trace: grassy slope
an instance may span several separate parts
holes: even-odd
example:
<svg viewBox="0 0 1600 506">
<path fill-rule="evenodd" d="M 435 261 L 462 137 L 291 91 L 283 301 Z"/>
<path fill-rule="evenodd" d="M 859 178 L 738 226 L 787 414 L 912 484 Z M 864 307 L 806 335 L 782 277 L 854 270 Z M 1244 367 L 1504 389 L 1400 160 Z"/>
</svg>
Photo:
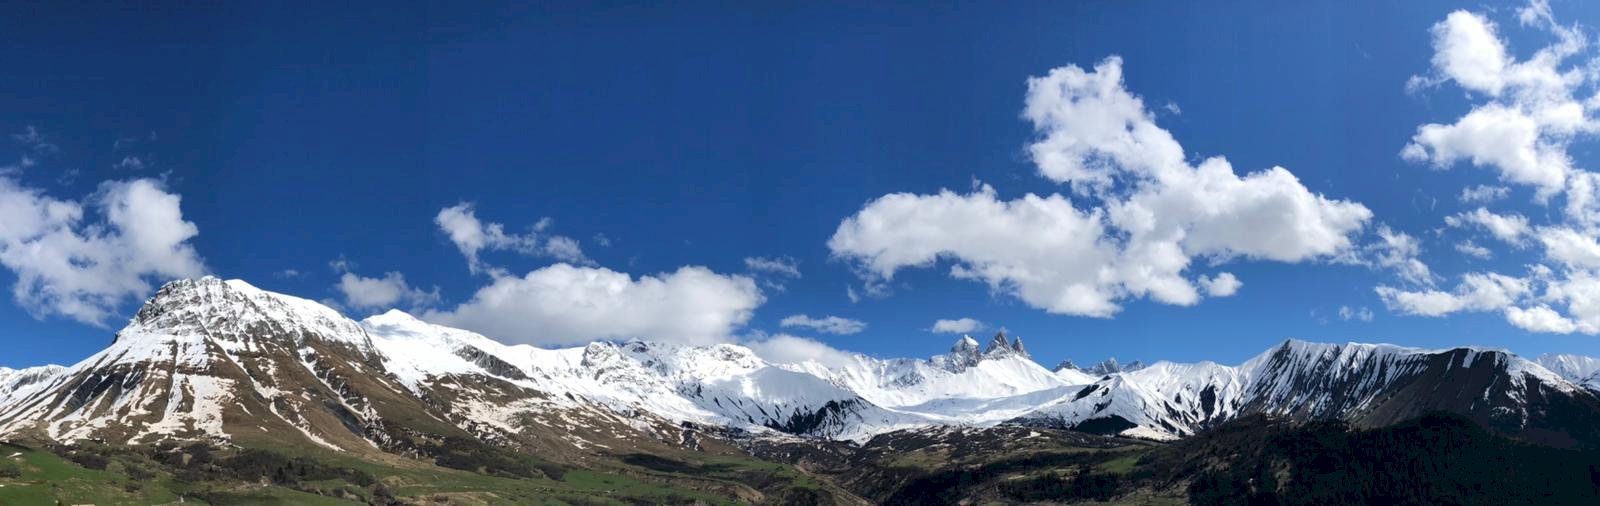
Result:
<svg viewBox="0 0 1600 506">
<path fill-rule="evenodd" d="M 170 491 L 170 482 L 149 482 L 137 483 L 111 469 L 100 471 L 87 469 L 46 451 L 0 443 L 0 458 L 20 472 L 20 476 L 13 478 L 0 477 L 0 504 L 14 505 L 54 505 L 59 501 L 70 504 L 162 504 L 176 501 L 179 497 Z"/>
<path fill-rule="evenodd" d="M 351 504 L 330 495 L 361 501 L 379 500 L 381 491 L 412 503 L 437 498 L 456 504 L 623 504 L 776 502 L 808 504 L 851 499 L 834 485 L 839 482 L 874 502 L 901 504 L 1060 502 L 1111 504 L 1241 503 L 1256 500 L 1281 503 L 1400 503 L 1463 502 L 1595 504 L 1600 495 L 1600 460 L 1593 451 L 1573 451 L 1534 446 L 1490 434 L 1463 418 L 1431 416 L 1379 430 L 1352 430 L 1339 424 L 1287 425 L 1247 419 L 1168 446 L 1048 430 L 949 431 L 929 436 L 908 433 L 869 444 L 835 469 L 803 471 L 797 467 L 738 456 L 683 451 L 614 455 L 592 469 L 566 469 L 549 477 L 521 478 L 475 473 L 394 456 L 336 454 L 320 450 L 287 450 L 333 469 L 354 470 L 365 479 L 319 478 L 266 486 L 261 480 L 182 475 L 191 469 L 156 462 L 173 453 L 113 449 L 102 470 L 95 470 L 44 450 L 0 444 L 0 470 L 14 470 L 21 476 L 0 478 L 0 504 L 166 504 L 183 497 L 190 503 L 313 504 Z"/>
<path fill-rule="evenodd" d="M 985 433 L 949 434 L 931 441 L 902 436 L 911 443 L 876 450 L 869 444 L 867 456 L 833 475 L 861 495 L 885 504 L 1011 504 L 1016 503 L 1173 504 L 1600 504 L 1600 451 L 1563 449 L 1532 444 L 1495 434 L 1462 416 L 1437 413 L 1378 429 L 1357 429 L 1334 421 L 1300 425 L 1250 416 L 1176 443 L 1161 445 L 1135 443 L 1113 446 L 1086 439 L 1009 437 L 1003 428 Z M 1027 441 L 1043 442 L 1024 449 L 1019 445 Z M 1044 435 L 1065 435 L 1041 429 Z"/>
<path fill-rule="evenodd" d="M 626 458 L 601 470 L 569 469 L 558 479 L 493 476 L 442 467 L 399 457 L 375 460 L 303 449 L 286 449 L 291 457 L 309 457 L 328 466 L 359 470 L 374 476 L 395 498 L 406 499 L 446 498 L 453 504 L 584 504 L 676 503 L 735 504 L 761 497 L 751 483 L 782 493 L 819 491 L 825 486 L 790 466 L 747 458 L 689 453 L 634 461 Z M 183 497 L 188 504 L 204 504 L 207 499 L 221 503 L 281 504 L 353 504 L 376 499 L 375 486 L 362 486 L 337 479 L 302 482 L 293 487 L 322 491 L 321 496 L 278 485 L 224 479 L 180 480 L 175 469 L 167 468 L 134 452 L 113 453 L 105 470 L 89 469 L 47 450 L 0 443 L 0 454 L 22 474 L 15 478 L 0 477 L 0 505 L 58 504 L 170 504 Z M 146 470 L 145 480 L 128 478 L 129 467 Z M 343 491 L 351 501 L 328 497 Z"/>
</svg>

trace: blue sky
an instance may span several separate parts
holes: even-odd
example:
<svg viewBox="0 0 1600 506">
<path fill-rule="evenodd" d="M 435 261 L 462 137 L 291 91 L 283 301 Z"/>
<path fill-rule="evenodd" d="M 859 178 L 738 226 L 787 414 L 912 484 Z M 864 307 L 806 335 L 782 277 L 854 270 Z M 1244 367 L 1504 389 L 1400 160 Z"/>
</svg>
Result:
<svg viewBox="0 0 1600 506">
<path fill-rule="evenodd" d="M 502 338 L 551 345 L 589 334 L 639 334 L 664 340 L 762 342 L 781 332 L 877 356 L 924 356 L 945 351 L 956 336 L 928 331 L 938 319 L 970 318 L 1021 334 L 1041 363 L 1099 358 L 1241 361 L 1286 338 L 1504 347 L 1523 354 L 1562 352 L 1600 355 L 1584 289 L 1600 286 L 1579 240 L 1563 250 L 1560 231 L 1594 244 L 1591 220 L 1568 208 L 1591 162 L 1593 76 L 1577 75 L 1554 91 L 1511 70 L 1440 66 L 1440 27 L 1457 8 L 1493 27 L 1510 60 L 1527 61 L 1571 32 L 1583 40 L 1550 67 L 1564 72 L 1592 61 L 1598 5 L 1556 1 L 1548 24 L 1518 4 L 1327 2 L 1290 9 L 1274 1 L 1181 6 L 1163 2 L 1100 2 L 912 7 L 702 5 L 674 8 L 582 5 L 443 7 L 168 7 L 90 12 L 60 4 L 0 17 L 0 28 L 20 43 L 0 47 L 0 131 L 16 133 L 0 154 L 18 208 L 49 200 L 82 203 L 84 217 L 59 229 L 106 250 L 137 247 L 140 235 L 102 211 L 181 196 L 181 220 L 153 212 L 150 224 L 191 222 L 195 234 L 168 235 L 160 253 L 95 257 L 118 279 L 158 283 L 180 275 L 208 273 L 342 306 L 356 318 L 395 305 Z M 1182 145 L 1184 170 L 1223 155 L 1240 178 L 1279 165 L 1325 202 L 1360 205 L 1370 216 L 1298 250 L 1252 249 L 1222 240 L 1204 253 L 1192 228 L 1181 276 L 1200 295 L 1193 301 L 1156 301 L 1118 281 L 1104 286 L 1115 314 L 1087 315 L 1018 295 L 1018 279 L 998 275 L 996 286 L 950 274 L 999 257 L 1004 267 L 1052 270 L 1081 256 L 1073 249 L 1014 260 L 1007 246 L 973 247 L 971 237 L 940 237 L 942 259 L 928 267 L 911 261 L 875 271 L 868 256 L 904 253 L 896 230 L 865 230 L 854 248 L 830 243 L 844 223 L 884 195 L 903 193 L 923 204 L 940 192 L 999 202 L 1057 194 L 1083 212 L 1132 198 L 1141 184 L 1131 175 L 1099 190 L 1041 168 L 1033 147 L 1053 131 L 1095 127 L 1072 116 L 1041 127 L 1024 115 L 1030 79 L 1070 65 L 1091 74 L 1110 56 L 1120 56 L 1121 90 L 1142 99 L 1144 116 Z M 149 291 L 136 286 L 53 292 L 49 283 L 17 284 L 38 266 L 14 259 L 0 275 L 13 295 L 0 309 L 4 366 L 74 362 L 102 348 Z M 1449 125 L 1484 107 L 1543 112 L 1563 91 L 1579 105 L 1577 126 L 1534 117 L 1537 154 L 1564 153 L 1571 163 L 1520 165 L 1474 149 L 1494 143 L 1446 137 L 1415 140 L 1423 124 Z M 623 272 L 629 293 L 607 303 L 656 306 L 570 320 L 572 294 L 556 291 L 495 306 L 478 290 L 499 285 L 516 294 L 531 271 L 544 288 Z M 503 224 L 504 240 L 481 243 L 475 273 L 439 214 L 465 202 L 480 226 Z M 1526 216 L 1527 230 L 1499 239 L 1462 214 L 1481 207 L 1497 217 Z M 795 314 L 861 321 L 865 330 L 842 335 L 780 322 Z M 1475 290 L 1467 276 L 1492 273 L 1516 279 L 1504 301 Z M 1233 295 L 1208 294 L 1198 280 L 1227 272 L 1243 283 Z M 747 259 L 782 259 L 800 275 L 751 268 Z M 87 298 L 102 306 L 101 320 L 62 308 Z M 1411 252 L 1384 246 L 1384 227 L 1415 242 Z M 1500 200 L 1462 202 L 1462 189 L 1480 185 Z M 1030 235 L 979 235 L 1026 249 Z M 22 236 L 6 246 L 14 256 L 34 245 Z M 1428 266 L 1423 278 L 1404 271 L 1413 259 Z M 575 241 L 582 256 L 547 245 Z M 1466 240 L 1492 258 L 1464 253 Z"/>
</svg>

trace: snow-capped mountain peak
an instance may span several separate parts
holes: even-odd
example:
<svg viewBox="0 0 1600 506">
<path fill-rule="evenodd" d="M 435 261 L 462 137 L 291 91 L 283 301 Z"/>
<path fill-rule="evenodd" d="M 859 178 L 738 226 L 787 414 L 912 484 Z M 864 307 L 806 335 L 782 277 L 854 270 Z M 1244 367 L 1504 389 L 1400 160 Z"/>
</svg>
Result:
<svg viewBox="0 0 1600 506">
<path fill-rule="evenodd" d="M 1000 331 L 990 341 L 987 346 L 980 348 L 977 341 L 969 336 L 964 336 L 951 347 L 951 353 L 932 359 L 936 362 L 953 372 L 959 373 L 969 368 L 976 366 L 982 361 L 1015 357 L 1033 363 L 1019 338 L 1008 339 L 1004 331 Z"/>
<path fill-rule="evenodd" d="M 957 353 L 971 351 L 977 352 L 980 348 L 980 345 L 977 340 L 968 335 L 964 335 L 962 338 L 958 339 L 951 349 L 951 353 Z"/>
<path fill-rule="evenodd" d="M 1097 365 L 1097 367 L 1103 368 L 1110 372 L 1120 372 L 1121 368 L 1118 360 L 1114 357 L 1108 357 Z"/>
<path fill-rule="evenodd" d="M 976 364 L 982 360 L 984 354 L 978 342 L 970 336 L 962 336 L 952 347 L 950 352 L 945 356 L 947 367 L 953 370 L 963 370 Z"/>
<path fill-rule="evenodd" d="M 164 285 L 136 314 L 128 326 L 117 334 L 116 340 L 139 339 L 164 339 L 179 335 L 204 336 L 210 339 L 244 344 L 264 336 L 290 337 L 299 342 L 310 339 L 352 347 L 364 352 L 372 350 L 372 344 L 361 326 L 337 311 L 310 300 L 261 290 L 241 280 L 223 280 L 210 276 L 193 280 L 177 280 Z"/>
<path fill-rule="evenodd" d="M 1014 336 L 1008 341 L 1003 330 L 995 335 L 985 350 L 985 356 L 1004 356 L 1013 355 L 1027 358 L 1031 358 L 1021 341 L 1020 337 Z"/>
<path fill-rule="evenodd" d="M 1125 365 L 1120 364 L 1115 357 L 1110 357 L 1090 367 L 1086 368 L 1079 366 L 1070 360 L 1063 360 L 1053 369 L 1059 373 L 1063 371 L 1074 371 L 1093 376 L 1103 376 L 1121 372 L 1130 372 L 1140 370 L 1147 366 L 1141 361 L 1135 360 Z"/>
<path fill-rule="evenodd" d="M 1567 380 L 1587 387 L 1594 390 L 1600 390 L 1600 358 L 1566 354 L 1546 354 L 1538 357 L 1533 361 Z"/>
<path fill-rule="evenodd" d="M 994 335 L 984 350 L 985 354 L 1000 353 L 1012 351 L 1012 347 L 1003 330 Z"/>
<path fill-rule="evenodd" d="M 1115 357 L 1108 357 L 1108 358 L 1090 368 L 1088 372 L 1099 375 L 1105 375 L 1120 372 L 1123 370 L 1119 363 Z"/>
<path fill-rule="evenodd" d="M 24 395 L 28 392 L 62 373 L 67 368 L 57 365 L 44 365 L 19 369 L 0 367 L 0 406 L 4 405 L 7 399 L 16 395 Z"/>
<path fill-rule="evenodd" d="M 1002 330 L 995 335 L 984 349 L 983 354 L 986 356 L 999 356 L 1015 354 L 1025 357 L 1029 356 L 1022 343 L 1020 337 L 1013 337 L 1009 342 L 1004 331 Z"/>
</svg>

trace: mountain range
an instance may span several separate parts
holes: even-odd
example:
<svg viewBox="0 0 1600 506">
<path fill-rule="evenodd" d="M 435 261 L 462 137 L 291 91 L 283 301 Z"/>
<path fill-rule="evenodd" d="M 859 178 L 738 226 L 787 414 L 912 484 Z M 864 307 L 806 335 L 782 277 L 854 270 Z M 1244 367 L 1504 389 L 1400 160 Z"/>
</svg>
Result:
<svg viewBox="0 0 1600 506">
<path fill-rule="evenodd" d="M 1051 371 L 1032 360 L 1020 338 L 997 334 L 985 344 L 964 336 L 945 354 L 927 358 L 882 359 L 856 354 L 826 362 L 774 363 L 735 343 L 695 346 L 639 341 L 604 341 L 560 350 L 504 344 L 484 335 L 428 323 L 397 309 L 358 321 L 316 302 L 210 277 L 169 283 L 149 299 L 106 349 L 74 365 L 0 370 L 0 440 L 53 444 L 158 445 L 179 441 L 238 448 L 285 448 L 371 460 L 401 457 L 439 462 L 474 455 L 473 470 L 494 473 L 483 455 L 535 455 L 558 466 L 589 467 L 622 454 L 656 454 L 730 447 L 754 456 L 761 445 L 808 445 L 817 451 L 851 451 L 914 434 L 959 434 L 963 431 L 1073 433 L 1126 441 L 1176 441 L 1237 420 L 1261 417 L 1293 423 L 1336 421 L 1358 429 L 1381 429 L 1441 411 L 1470 420 L 1502 437 L 1558 448 L 1587 449 L 1600 445 L 1600 359 L 1558 354 L 1528 360 L 1506 351 L 1474 348 L 1427 350 L 1380 344 L 1327 344 L 1288 340 L 1239 365 L 1159 362 L 1121 366 L 1113 359 L 1086 369 L 1065 362 Z"/>
</svg>

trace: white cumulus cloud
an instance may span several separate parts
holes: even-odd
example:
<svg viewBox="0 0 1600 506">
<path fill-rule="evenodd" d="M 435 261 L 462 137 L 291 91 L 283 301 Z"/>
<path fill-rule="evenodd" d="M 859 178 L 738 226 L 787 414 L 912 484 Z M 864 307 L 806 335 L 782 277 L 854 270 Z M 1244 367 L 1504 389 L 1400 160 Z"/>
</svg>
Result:
<svg viewBox="0 0 1600 506">
<path fill-rule="evenodd" d="M 1370 259 L 1364 261 L 1371 266 L 1390 270 L 1409 283 L 1422 286 L 1432 286 L 1435 279 L 1430 268 L 1418 258 L 1422 251 L 1420 241 L 1411 235 L 1394 230 L 1386 225 L 1380 225 L 1377 230 L 1378 239 L 1362 248 Z M 1364 262 L 1357 258 L 1356 263 Z"/>
<path fill-rule="evenodd" d="M 1030 194 L 1016 201 L 998 201 L 992 188 L 986 186 L 977 192 L 964 195 L 946 191 L 933 195 L 891 194 L 876 199 L 855 215 L 845 220 L 827 244 L 835 255 L 852 258 L 871 274 L 887 279 L 902 268 L 929 266 L 942 257 L 961 261 L 956 277 L 981 280 L 994 288 L 1011 291 L 1027 303 L 1056 313 L 1106 315 L 1115 312 L 1111 290 L 1103 285 L 1099 272 L 1116 258 L 1117 248 L 1106 240 L 1101 214 L 1080 211 L 1061 195 L 1042 197 Z"/>
<path fill-rule="evenodd" d="M 1590 77 L 1580 64 L 1562 68 L 1565 61 L 1588 45 L 1583 35 L 1575 29 L 1557 25 L 1548 15 L 1548 5 L 1535 4 L 1535 10 L 1546 14 L 1523 18 L 1526 24 L 1540 24 L 1556 35 L 1559 41 L 1540 50 L 1526 60 L 1517 61 L 1509 54 L 1496 26 L 1482 15 L 1456 10 L 1433 27 L 1435 55 L 1433 59 L 1434 75 L 1412 79 L 1414 89 L 1453 82 L 1463 89 L 1488 98 L 1451 124 L 1428 123 L 1420 126 L 1412 140 L 1400 153 L 1406 160 L 1424 162 L 1443 168 L 1466 160 L 1476 166 L 1495 168 L 1503 181 L 1536 187 L 1541 200 L 1563 191 L 1574 168 L 1566 149 L 1575 136 L 1594 133 L 1600 125 L 1588 116 L 1585 105 L 1573 95 L 1577 87 Z"/>
<path fill-rule="evenodd" d="M 438 303 L 440 296 L 437 287 L 430 291 L 425 291 L 410 286 L 401 273 L 389 272 L 380 277 L 374 278 L 365 277 L 349 272 L 343 272 L 336 287 L 342 296 L 346 306 L 356 309 L 388 309 L 403 305 L 414 308 L 427 306 Z"/>
<path fill-rule="evenodd" d="M 936 320 L 929 330 L 935 333 L 966 334 L 984 330 L 987 326 L 982 322 L 972 318 L 965 317 L 957 319 L 940 319 Z"/>
<path fill-rule="evenodd" d="M 1506 198 L 1509 194 L 1509 188 L 1502 186 L 1477 185 L 1470 187 L 1464 188 L 1458 197 L 1459 201 L 1465 204 L 1482 204 L 1491 203 Z"/>
<path fill-rule="evenodd" d="M 1529 308 L 1509 307 L 1505 309 L 1505 315 L 1508 322 L 1517 327 L 1533 332 L 1569 334 L 1579 329 L 1578 325 L 1547 306 L 1541 305 Z"/>
<path fill-rule="evenodd" d="M 151 283 L 182 277 L 195 277 L 207 273 L 202 260 L 188 241 L 200 233 L 194 223 L 184 220 L 180 206 L 181 196 L 168 192 L 160 182 L 151 179 L 105 182 L 95 194 L 81 201 L 59 200 L 7 177 L 0 177 L 0 263 L 18 275 L 12 294 L 19 304 L 36 317 L 59 315 L 102 328 L 124 302 L 147 295 L 152 289 Z M 38 138 L 37 132 L 30 127 L 29 133 Z"/>
<path fill-rule="evenodd" d="M 1449 292 L 1433 289 L 1410 291 L 1379 285 L 1375 290 L 1389 308 L 1407 314 L 1437 317 L 1460 311 L 1492 311 L 1504 309 L 1531 292 L 1529 280 L 1495 273 L 1470 273 L 1463 276 L 1462 280 L 1454 290 Z"/>
<path fill-rule="evenodd" d="M 1600 268 L 1600 244 L 1593 235 L 1572 228 L 1560 226 L 1542 227 L 1538 233 L 1538 240 L 1544 245 L 1546 258 L 1570 269 L 1593 269 Z"/>
<path fill-rule="evenodd" d="M 1467 273 L 1454 290 L 1376 288 L 1392 311 L 1435 317 L 1460 311 L 1500 312 L 1511 325 L 1531 332 L 1592 334 L 1600 332 L 1600 193 L 1600 175 L 1577 166 L 1568 151 L 1575 140 L 1593 137 L 1600 127 L 1593 113 L 1600 105 L 1595 93 L 1600 71 L 1596 71 L 1593 47 L 1581 26 L 1557 23 L 1547 1 L 1535 0 L 1516 12 L 1519 25 L 1553 36 L 1554 41 L 1520 60 L 1509 48 L 1501 28 L 1482 14 L 1456 10 L 1433 27 L 1433 72 L 1411 79 L 1412 92 L 1454 83 L 1475 103 L 1465 114 L 1451 122 L 1422 124 L 1400 154 L 1408 160 L 1444 168 L 1464 163 L 1491 169 L 1504 182 L 1533 188 L 1533 204 L 1551 206 L 1553 200 L 1564 195 L 1566 202 L 1560 213 L 1494 213 L 1481 206 L 1444 218 L 1448 226 L 1483 229 L 1495 238 L 1517 247 L 1536 246 L 1543 248 L 1543 258 L 1527 266 L 1528 274 L 1521 278 L 1493 273 Z M 1503 186 L 1477 185 L 1462 189 L 1458 200 L 1469 206 L 1479 206 L 1509 197 L 1510 190 Z M 1454 246 L 1459 253 L 1477 259 L 1492 258 L 1492 252 L 1468 239 Z"/>
<path fill-rule="evenodd" d="M 764 339 L 742 343 L 767 362 L 782 364 L 798 364 L 813 362 L 830 367 L 842 367 L 857 362 L 854 355 L 812 339 L 784 334 L 781 334 Z"/>
<path fill-rule="evenodd" d="M 1233 273 L 1224 272 L 1212 277 L 1207 277 L 1203 276 L 1198 279 L 1199 283 L 1204 287 L 1208 295 L 1214 297 L 1227 297 L 1236 294 L 1243 284 Z"/>
<path fill-rule="evenodd" d="M 427 311 L 423 319 L 445 325 L 468 329 L 510 342 L 552 345 L 583 343 L 600 338 L 633 338 L 680 343 L 701 344 L 729 341 L 734 330 L 744 325 L 765 298 L 753 280 L 744 276 L 718 274 L 704 267 L 686 266 L 673 272 L 635 277 L 605 268 L 578 266 L 560 263 L 532 271 L 521 277 L 502 275 L 480 289 L 468 301 L 452 309 Z"/>
<path fill-rule="evenodd" d="M 1549 279 L 1544 299 L 1566 310 L 1565 320 L 1572 322 L 1574 331 L 1590 334 L 1600 333 L 1600 274 L 1592 270 L 1567 272 L 1561 279 Z M 1560 324 L 1555 324 L 1549 328 L 1560 328 Z M 1534 329 L 1527 326 L 1522 327 L 1533 331 Z M 1524 315 L 1525 320 L 1532 316 Z M 1553 319 L 1542 318 L 1548 322 Z"/>
<path fill-rule="evenodd" d="M 1467 240 L 1457 243 L 1454 247 L 1458 252 L 1471 257 L 1481 259 L 1489 259 L 1493 257 L 1493 253 L 1488 249 L 1478 245 L 1472 241 Z"/>
<path fill-rule="evenodd" d="M 1472 211 L 1446 217 L 1446 223 L 1454 227 L 1478 226 L 1488 231 L 1499 240 L 1515 245 L 1521 244 L 1525 236 L 1532 232 L 1527 217 L 1515 214 L 1496 214 L 1481 207 Z"/>
<path fill-rule="evenodd" d="M 1195 256 L 1222 262 L 1240 258 L 1295 262 L 1328 258 L 1347 250 L 1372 215 L 1362 204 L 1326 198 L 1309 190 L 1289 171 L 1278 166 L 1241 176 L 1220 156 L 1190 166 L 1181 146 L 1122 84 L 1122 60 L 1112 56 L 1089 71 L 1070 65 L 1029 80 L 1024 114 L 1041 137 L 1029 148 L 1041 176 L 1070 186 L 1079 202 L 1062 195 L 1029 195 L 1004 201 L 986 184 L 965 195 L 946 190 L 932 195 L 897 193 L 879 197 L 842 222 L 828 243 L 833 255 L 853 261 L 867 277 L 881 284 L 901 269 L 931 266 L 942 260 L 950 261 L 952 277 L 981 281 L 995 291 L 1012 294 L 1031 306 L 1054 313 L 1106 317 L 1118 312 L 1121 299 L 1146 297 L 1168 304 L 1193 305 L 1202 297 L 1193 280 L 1183 274 Z"/>
</svg>

